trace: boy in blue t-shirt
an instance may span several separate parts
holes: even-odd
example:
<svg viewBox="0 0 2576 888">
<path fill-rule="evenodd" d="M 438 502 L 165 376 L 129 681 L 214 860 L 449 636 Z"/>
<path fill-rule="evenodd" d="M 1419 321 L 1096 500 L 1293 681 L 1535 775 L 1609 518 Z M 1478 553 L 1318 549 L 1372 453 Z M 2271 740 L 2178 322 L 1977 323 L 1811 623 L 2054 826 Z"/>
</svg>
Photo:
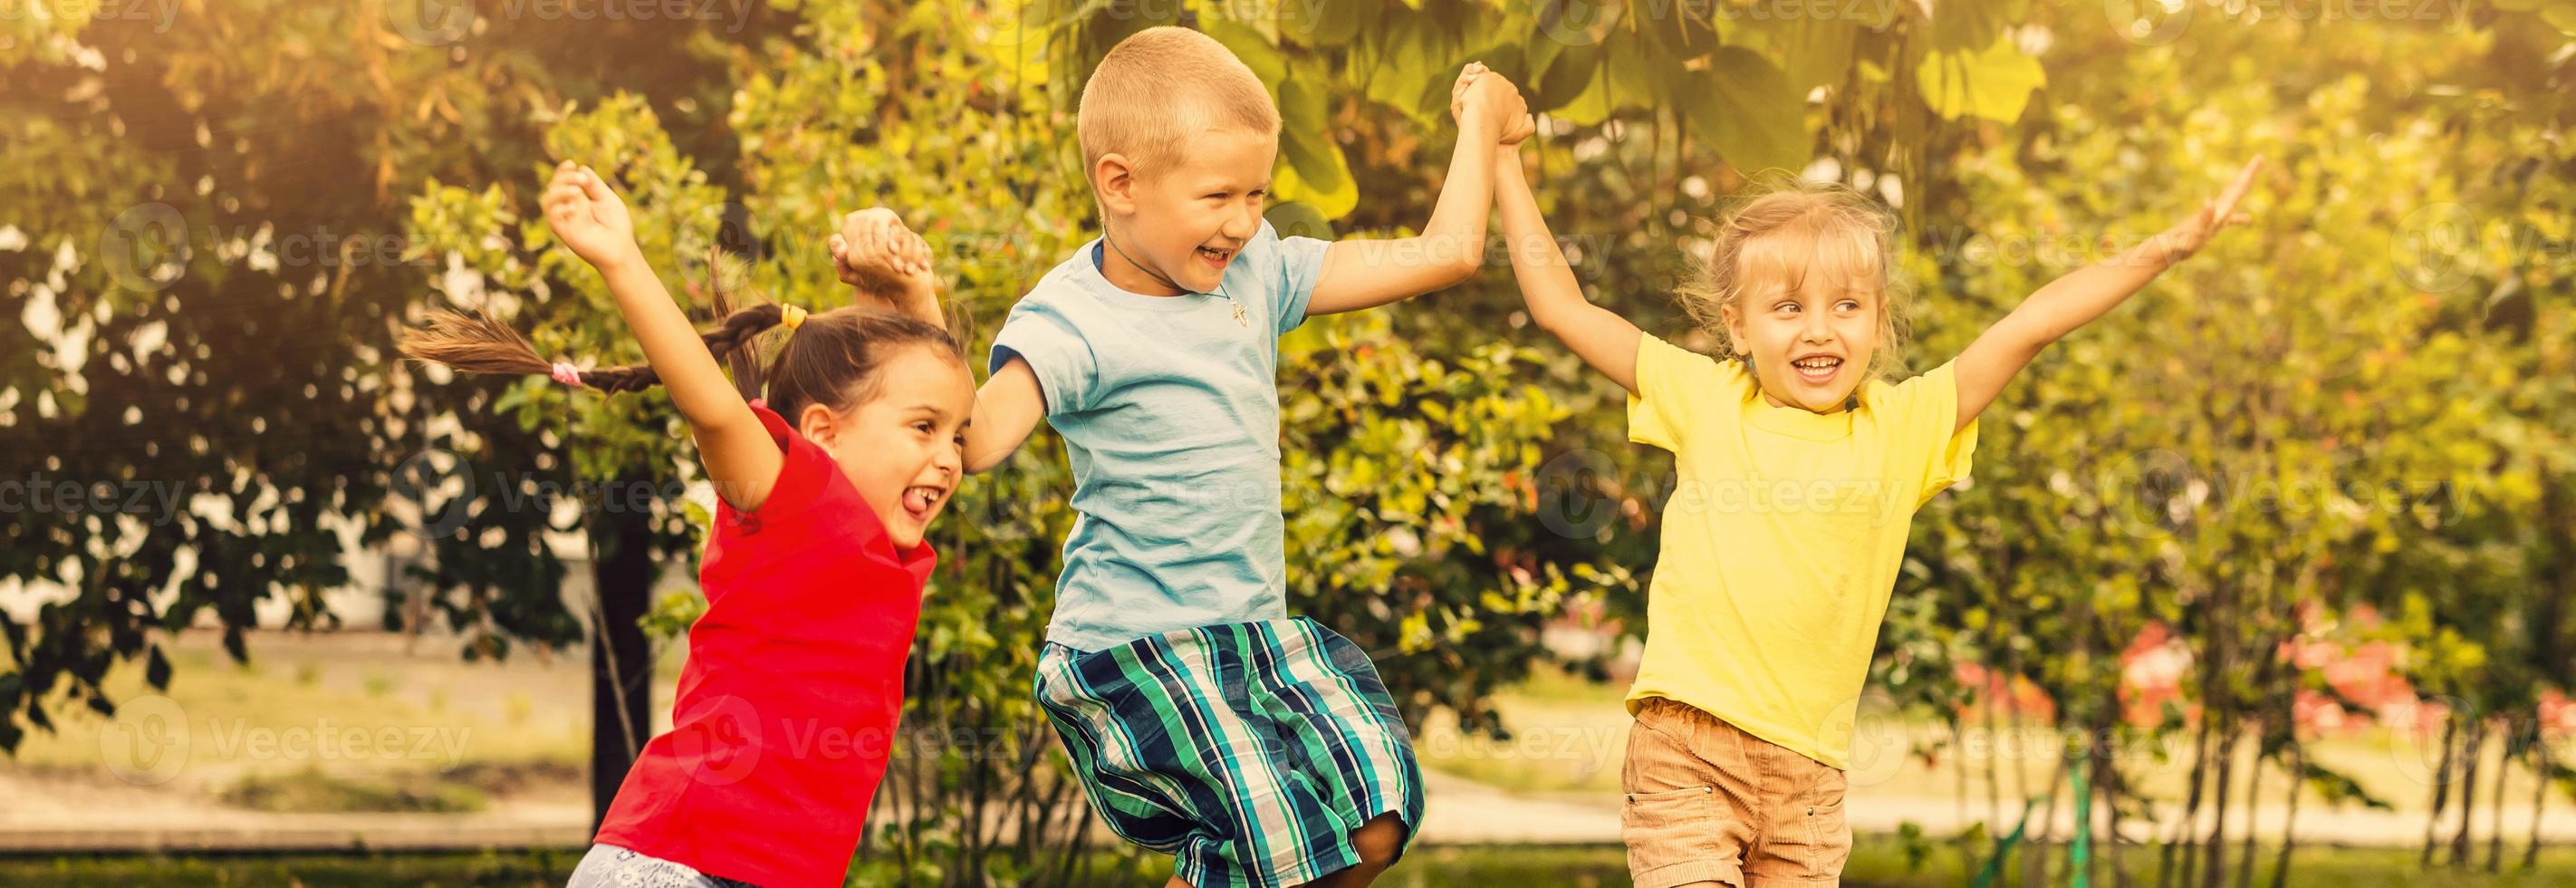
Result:
<svg viewBox="0 0 2576 888">
<path fill-rule="evenodd" d="M 1496 149 L 1530 134 L 1527 109 L 1514 86 L 1472 64 L 1453 85 L 1452 112 L 1462 131 L 1434 214 L 1420 237 L 1333 242 L 1278 235 L 1261 217 L 1277 153 L 1280 117 L 1265 86 L 1221 44 L 1195 31 L 1164 26 L 1126 37 L 1087 80 L 1077 113 L 1080 140 L 1104 233 L 1042 278 L 1013 309 L 997 337 L 965 448 L 971 472 L 1000 464 L 1045 417 L 1066 440 L 1077 488 L 1058 596 L 1035 684 L 1098 813 L 1125 839 L 1176 856 L 1176 879 L 1191 885 L 1367 884 L 1398 857 L 1422 814 L 1420 774 L 1401 720 L 1367 656 L 1342 636 L 1286 613 L 1277 390 L 1277 339 L 1309 316 L 1372 308 L 1457 283 L 1473 274 L 1482 257 Z"/>
</svg>

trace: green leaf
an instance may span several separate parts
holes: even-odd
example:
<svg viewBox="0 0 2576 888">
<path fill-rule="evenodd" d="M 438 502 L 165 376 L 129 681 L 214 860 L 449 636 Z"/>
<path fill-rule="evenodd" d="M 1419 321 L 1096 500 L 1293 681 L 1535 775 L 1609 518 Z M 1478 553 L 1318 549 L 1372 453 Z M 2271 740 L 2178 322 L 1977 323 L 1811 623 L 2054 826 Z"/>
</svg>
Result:
<svg viewBox="0 0 2576 888">
<path fill-rule="evenodd" d="M 1343 153 L 1329 138 L 1329 118 L 1325 96 L 1312 78 L 1297 78 L 1281 83 L 1280 90 L 1283 125 L 1280 140 L 1280 168 L 1275 175 L 1274 190 L 1282 200 L 1309 202 L 1328 219 L 1345 216 L 1357 206 L 1357 189 Z"/>
<path fill-rule="evenodd" d="M 1679 93 L 1691 134 L 1712 146 L 1730 163 L 1747 172 L 1773 168 L 1799 169 L 1809 160 L 1813 143 L 1805 124 L 1805 100 L 1781 70 L 1752 51 L 1739 47 L 1725 47 L 1716 52 L 1710 72 L 1689 72 Z"/>
<path fill-rule="evenodd" d="M 1297 236 L 1309 237 L 1328 241 L 1334 239 L 1335 235 L 1326 216 L 1311 204 L 1300 201 L 1286 201 L 1274 204 L 1265 210 L 1264 217 L 1282 237 Z"/>
<path fill-rule="evenodd" d="M 1314 48 L 1336 47 L 1350 42 L 1365 24 L 1374 21 L 1383 4 L 1372 0 L 1301 0 L 1278 5 L 1278 26 L 1282 34 L 1307 47 Z"/>
<path fill-rule="evenodd" d="M 1859 39 L 1860 27 L 1848 22 L 1808 19 L 1795 21 L 1777 32 L 1778 57 L 1787 60 L 1786 72 L 1791 85 L 1803 95 L 1815 87 L 1839 84 L 1850 70 L 1855 42 Z"/>
<path fill-rule="evenodd" d="M 1286 76 L 1287 61 L 1271 38 L 1267 38 L 1252 26 L 1229 19 L 1204 16 L 1199 23 L 1201 30 L 1233 53 L 1270 89 L 1277 92 Z"/>
<path fill-rule="evenodd" d="M 1956 120 L 1967 116 L 2007 123 L 2019 119 L 2032 93 L 2046 83 L 2045 72 L 2037 60 L 2021 52 L 2008 38 L 1999 37 L 1982 52 L 1931 52 L 1916 71 L 1918 85 L 1928 105 L 1945 119 Z"/>
<path fill-rule="evenodd" d="M 1538 113 L 1551 112 L 1568 105 L 1584 95 L 1601 77 L 1601 51 L 1598 45 L 1581 45 L 1550 54 L 1543 63 L 1533 59 L 1539 66 L 1537 74 L 1530 80 L 1528 94 L 1531 111 Z"/>
<path fill-rule="evenodd" d="M 1985 46 L 2002 37 L 2005 27 L 2028 16 L 2027 0 L 1943 0 L 1932 8 L 1932 47 L 1935 52 L 1964 52 Z"/>
</svg>

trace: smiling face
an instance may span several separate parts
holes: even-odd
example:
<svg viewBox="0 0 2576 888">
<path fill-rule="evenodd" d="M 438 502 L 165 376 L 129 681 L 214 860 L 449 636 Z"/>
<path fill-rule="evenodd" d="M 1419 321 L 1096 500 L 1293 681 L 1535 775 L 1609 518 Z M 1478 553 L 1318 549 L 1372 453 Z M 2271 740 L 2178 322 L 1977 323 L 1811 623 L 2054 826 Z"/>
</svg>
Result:
<svg viewBox="0 0 2576 888">
<path fill-rule="evenodd" d="M 1103 252 L 1103 273 L 1114 284 L 1132 292 L 1161 296 L 1215 292 L 1238 251 L 1259 232 L 1277 150 L 1277 135 L 1230 126 L 1190 137 L 1188 151 L 1166 163 L 1140 170 L 1122 154 L 1103 155 L 1093 170 L 1104 212 L 1105 233 L 1113 248 Z"/>
<path fill-rule="evenodd" d="M 824 448 L 874 512 L 897 549 L 909 550 L 921 543 L 931 522 L 945 509 L 962 474 L 964 434 L 975 402 L 972 378 L 962 360 L 942 347 L 914 344 L 886 357 L 875 374 L 874 397 L 837 412 L 817 403 L 799 410 L 798 431 Z"/>
<path fill-rule="evenodd" d="M 1843 410 L 1852 394 L 1866 378 L 1879 344 L 1881 294 L 1826 287 L 1745 292 L 1741 312 L 1729 335 L 1739 354 L 1749 356 L 1766 401 L 1775 406 L 1792 406 L 1820 413 Z"/>
<path fill-rule="evenodd" d="M 1831 215 L 1818 215 L 1747 237 L 1735 252 L 1734 291 L 1723 312 L 1728 341 L 1737 355 L 1749 357 L 1767 403 L 1825 413 L 1845 409 L 1855 391 L 1876 373 L 1880 348 L 1893 346 L 1893 326 L 1880 243 L 1871 231 L 1833 224 Z"/>
</svg>

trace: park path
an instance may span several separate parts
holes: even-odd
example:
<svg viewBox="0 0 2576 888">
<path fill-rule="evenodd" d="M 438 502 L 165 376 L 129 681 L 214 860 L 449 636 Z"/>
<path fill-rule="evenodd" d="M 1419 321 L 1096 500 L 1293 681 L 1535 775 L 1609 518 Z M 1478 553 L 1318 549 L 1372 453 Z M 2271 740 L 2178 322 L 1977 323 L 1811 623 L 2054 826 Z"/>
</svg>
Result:
<svg viewBox="0 0 2576 888">
<path fill-rule="evenodd" d="M 1619 796 L 1593 793 L 1522 795 L 1437 772 L 1428 772 L 1429 796 L 1421 839 L 1435 843 L 1579 844 L 1619 842 Z M 2417 812 L 2372 811 L 2354 806 L 2337 809 L 2307 803 L 2297 814 L 2300 843 L 2370 847 L 2411 847 L 2421 844 L 2425 819 Z M 1964 812 L 1954 798 L 1871 794 L 1859 790 L 1849 794 L 1846 807 L 1852 828 L 1862 834 L 1893 834 L 1910 821 L 1934 837 L 1949 835 L 1989 815 L 1983 800 L 1973 801 Z M 2287 807 L 2278 804 L 2231 812 L 2228 835 L 2241 839 L 2249 824 L 2267 838 L 2280 836 L 2288 816 Z M 2561 804 L 2545 810 L 2541 830 L 2545 843 L 2576 842 L 2576 806 Z M 2517 847 L 2529 837 L 2531 805 L 2507 803 L 2503 812 L 2506 842 Z M 2492 809 L 2481 803 L 2473 835 L 2482 843 L 2491 824 Z M 2070 804 L 2062 804 L 2056 820 L 2058 835 L 2070 835 L 2075 821 Z M 2133 822 L 2122 826 L 2131 841 L 2146 841 L 2152 837 Z M 2456 816 L 2439 826 L 2445 840 L 2458 828 Z M 2007 800 L 2003 819 L 2018 817 L 2020 803 Z M 2203 811 L 2197 831 L 2205 835 L 2212 822 L 2211 812 Z M 2180 819 L 2179 805 L 2158 808 L 2168 820 Z M 2096 832 L 2108 828 L 2101 811 L 2095 811 Z"/>
<path fill-rule="evenodd" d="M 76 776 L 0 771 L 0 852 L 395 849 L 419 850 L 581 846 L 587 842 L 588 807 L 578 802 L 501 800 L 485 811 L 469 814 L 346 813 L 298 814 L 246 811 Z M 1616 844 L 1619 830 L 1618 796 L 1590 794 L 1521 795 L 1432 770 L 1421 841 L 1434 844 Z M 2310 804 L 2299 813 L 2299 838 L 2303 844 L 2404 847 L 2421 843 L 2424 822 L 2416 813 L 2324 809 Z M 1852 825 L 1860 833 L 1892 833 L 1909 820 L 1934 836 L 1946 836 L 1986 813 L 1982 801 L 1970 804 L 1965 821 L 1954 799 L 1854 794 L 1848 804 Z M 2541 828 L 2550 843 L 2576 842 L 2576 806 L 2552 807 Z M 2528 834 L 2530 807 L 2507 805 L 2504 818 L 2508 843 L 2518 847 Z M 2268 835 L 2277 835 L 2287 810 L 2277 805 L 2256 809 L 2250 822 Z M 2240 810 L 2231 818 L 2230 833 L 2239 837 L 2249 821 Z M 2072 811 L 2060 811 L 2060 833 L 2071 830 Z M 2477 822 L 2480 842 L 2489 824 L 2483 805 Z M 2455 821 L 2442 827 L 2446 839 Z M 2147 837 L 2132 829 L 2133 841 Z"/>
</svg>

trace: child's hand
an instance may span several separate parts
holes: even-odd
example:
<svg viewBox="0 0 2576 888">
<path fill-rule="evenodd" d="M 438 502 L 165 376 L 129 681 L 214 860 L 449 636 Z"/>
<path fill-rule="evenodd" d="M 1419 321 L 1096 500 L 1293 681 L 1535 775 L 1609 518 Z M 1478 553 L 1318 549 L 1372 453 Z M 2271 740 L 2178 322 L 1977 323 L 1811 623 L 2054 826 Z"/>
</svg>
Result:
<svg viewBox="0 0 2576 888">
<path fill-rule="evenodd" d="M 2179 261 L 2196 253 L 2217 233 L 2231 226 L 2244 225 L 2251 221 L 2250 214 L 2235 211 L 2239 202 L 2249 190 L 2264 162 L 2262 157 L 2258 156 L 2247 163 L 2236 178 L 2221 192 L 2217 199 L 2203 206 L 2201 212 L 2166 232 L 2172 261 Z"/>
<path fill-rule="evenodd" d="M 622 199 L 591 169 L 566 159 L 558 166 L 542 198 L 542 208 L 553 234 L 576 254 L 600 270 L 640 258 L 640 248 L 636 244 L 632 220 Z"/>
<path fill-rule="evenodd" d="M 1451 108 L 1454 123 L 1463 126 L 1465 122 L 1466 99 L 1471 87 L 1481 75 L 1488 70 L 1481 62 L 1472 62 L 1463 66 L 1458 78 L 1453 82 Z"/>
<path fill-rule="evenodd" d="M 1518 89 L 1505 78 L 1486 69 L 1479 63 L 1471 63 L 1462 72 L 1458 81 L 1453 84 L 1452 114 L 1463 131 L 1473 128 L 1478 138 L 1503 146 L 1516 145 L 1532 133 L 1535 128 L 1525 100 Z"/>
<path fill-rule="evenodd" d="M 830 238 L 829 246 L 837 276 L 842 282 L 869 289 L 900 286 L 916 278 L 927 276 L 931 269 L 931 252 L 925 240 L 909 229 L 895 212 L 888 208 L 878 207 L 847 214 L 843 221 L 841 231 Z"/>
</svg>

